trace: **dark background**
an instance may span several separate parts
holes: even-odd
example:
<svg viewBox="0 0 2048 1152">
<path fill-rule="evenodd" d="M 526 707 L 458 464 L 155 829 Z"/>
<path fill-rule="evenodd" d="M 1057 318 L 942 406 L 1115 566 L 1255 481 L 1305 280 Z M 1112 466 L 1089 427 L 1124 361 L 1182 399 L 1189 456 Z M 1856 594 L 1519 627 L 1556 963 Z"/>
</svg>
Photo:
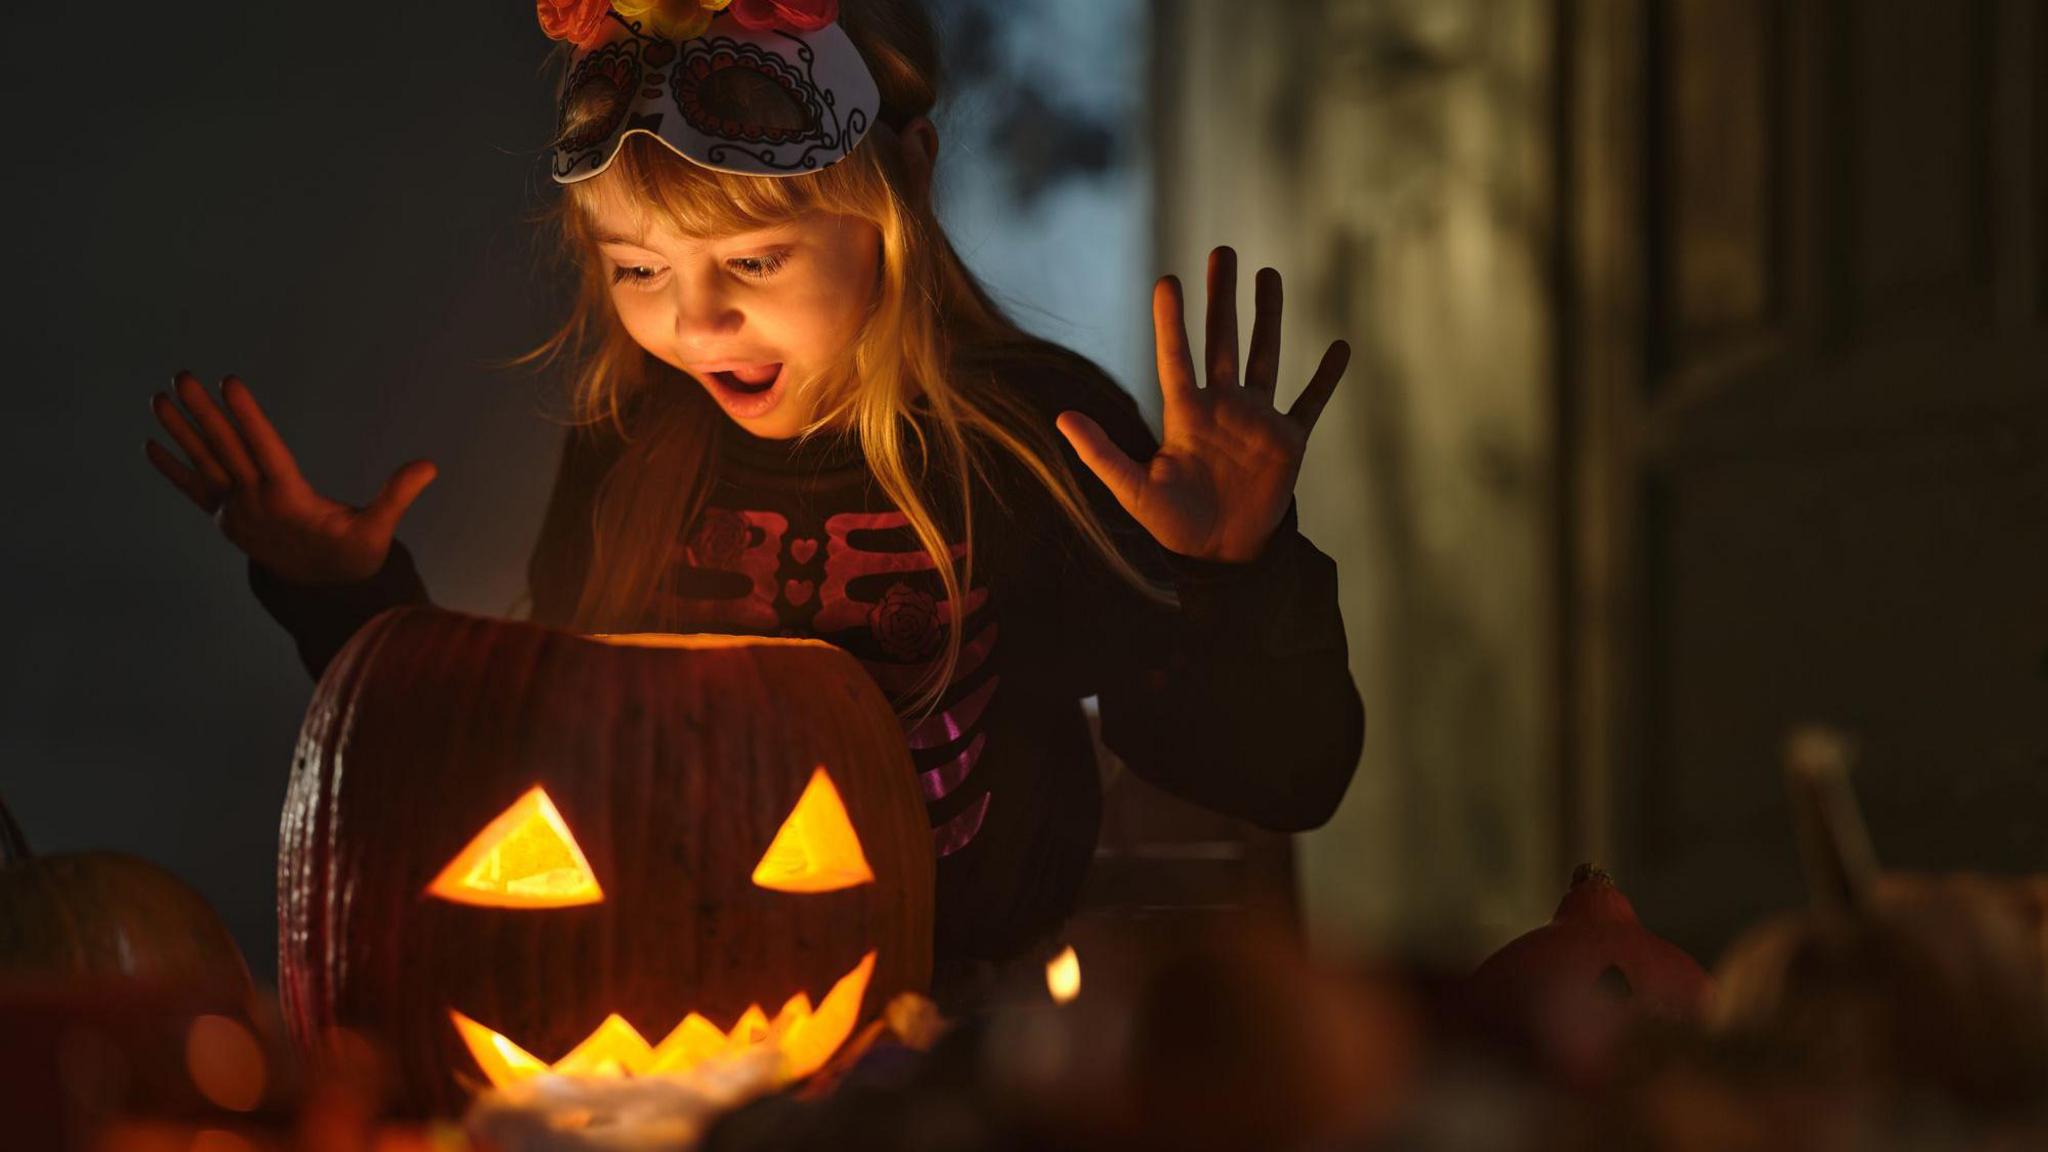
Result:
<svg viewBox="0 0 2048 1152">
<path fill-rule="evenodd" d="M 5 650 L 0 788 L 38 851 L 120 848 L 159 860 L 204 890 L 224 912 L 259 972 L 272 969 L 275 825 L 309 681 L 288 640 L 249 595 L 243 557 L 143 459 L 150 396 L 187 367 L 214 389 L 229 371 L 249 382 L 318 488 L 360 503 L 404 460 L 430 455 L 442 473 L 403 523 L 439 599 L 481 610 L 510 608 L 550 479 L 559 436 L 542 421 L 548 379 L 492 366 L 542 337 L 559 301 L 523 222 L 547 180 L 537 152 L 553 119 L 542 37 L 529 4 L 129 6 L 15 35 L 7 105 L 18 112 L 7 207 L 14 386 L 5 389 L 6 487 L 17 495 L 7 521 L 4 588 L 17 620 Z"/>
</svg>

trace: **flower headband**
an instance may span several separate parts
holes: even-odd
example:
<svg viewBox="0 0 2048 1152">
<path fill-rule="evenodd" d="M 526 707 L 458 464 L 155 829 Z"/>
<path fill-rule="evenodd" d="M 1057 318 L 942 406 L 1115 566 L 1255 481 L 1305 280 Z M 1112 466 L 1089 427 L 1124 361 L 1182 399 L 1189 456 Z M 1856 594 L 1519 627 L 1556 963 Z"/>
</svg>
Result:
<svg viewBox="0 0 2048 1152">
<path fill-rule="evenodd" d="M 821 169 L 844 158 L 864 136 L 879 111 L 879 92 L 864 60 L 837 22 L 838 0 L 536 0 L 542 31 L 576 46 L 561 92 L 552 177 L 563 184 L 595 176 L 609 166 L 625 136 L 639 131 L 660 140 L 683 158 L 704 167 L 747 175 L 788 176 Z"/>
</svg>

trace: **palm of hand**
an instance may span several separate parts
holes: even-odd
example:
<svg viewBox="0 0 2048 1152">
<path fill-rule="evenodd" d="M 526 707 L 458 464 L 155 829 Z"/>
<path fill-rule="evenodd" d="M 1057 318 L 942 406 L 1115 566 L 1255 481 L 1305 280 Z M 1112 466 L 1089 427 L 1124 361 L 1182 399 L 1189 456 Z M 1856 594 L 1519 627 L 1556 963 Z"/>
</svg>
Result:
<svg viewBox="0 0 2048 1152">
<path fill-rule="evenodd" d="M 238 490 L 226 498 L 215 515 L 220 529 L 233 543 L 288 580 L 315 583 L 330 580 L 356 580 L 375 574 L 388 550 L 390 536 L 362 510 L 327 498 L 301 483 L 296 491 L 249 492 Z"/>
<path fill-rule="evenodd" d="M 1256 283 L 1256 314 L 1249 357 L 1240 383 L 1235 296 L 1235 253 L 1218 247 L 1209 258 L 1205 357 L 1209 385 L 1197 388 L 1185 331 L 1180 285 L 1170 276 L 1155 285 L 1153 313 L 1164 414 L 1160 448 L 1147 463 L 1137 463 L 1115 446 L 1092 420 L 1078 412 L 1062 413 L 1057 425 L 1131 516 L 1167 550 L 1192 557 L 1237 562 L 1255 560 L 1283 518 L 1299 472 L 1310 432 L 1348 363 L 1348 344 L 1334 341 L 1296 403 L 1284 414 L 1274 406 L 1280 343 L 1281 283 L 1277 271 L 1262 269 Z"/>
<path fill-rule="evenodd" d="M 148 459 L 173 486 L 212 518 L 225 536 L 254 560 L 288 580 L 309 584 L 360 580 L 375 574 L 386 556 L 398 520 L 436 474 L 431 461 L 414 461 L 399 469 L 369 505 L 359 508 L 320 495 L 303 477 L 291 453 L 245 384 L 229 376 L 221 388 L 224 405 L 216 404 L 196 378 L 181 371 L 173 385 L 184 411 L 163 392 L 152 397 L 152 410 L 185 457 L 151 440 L 144 445 Z"/>
</svg>

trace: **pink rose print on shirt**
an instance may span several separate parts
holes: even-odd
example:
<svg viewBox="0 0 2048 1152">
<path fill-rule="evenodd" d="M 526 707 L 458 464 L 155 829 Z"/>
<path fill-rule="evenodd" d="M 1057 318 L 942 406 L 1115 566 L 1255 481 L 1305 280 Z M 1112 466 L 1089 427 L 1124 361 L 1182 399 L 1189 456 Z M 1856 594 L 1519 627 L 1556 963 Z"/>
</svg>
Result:
<svg viewBox="0 0 2048 1152">
<path fill-rule="evenodd" d="M 906 662 L 926 659 L 935 652 L 942 638 L 935 600 L 929 595 L 900 581 L 893 584 L 870 610 L 868 616 L 870 630 L 884 650 L 897 660 Z"/>
<path fill-rule="evenodd" d="M 739 511 L 713 506 L 704 508 L 688 548 L 690 561 L 697 566 L 728 571 L 739 571 L 738 559 L 748 540 L 747 516 Z"/>
</svg>

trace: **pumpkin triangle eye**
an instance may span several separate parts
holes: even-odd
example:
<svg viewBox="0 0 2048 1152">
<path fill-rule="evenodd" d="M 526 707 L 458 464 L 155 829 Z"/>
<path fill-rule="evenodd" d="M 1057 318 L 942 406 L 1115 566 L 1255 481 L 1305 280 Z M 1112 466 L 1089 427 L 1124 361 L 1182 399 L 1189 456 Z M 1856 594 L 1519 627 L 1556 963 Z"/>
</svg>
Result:
<svg viewBox="0 0 2048 1152">
<path fill-rule="evenodd" d="M 840 796 L 822 766 L 815 771 L 806 788 L 754 870 L 752 880 L 757 886 L 779 891 L 805 893 L 827 892 L 873 882 L 874 878 Z"/>
<path fill-rule="evenodd" d="M 599 903 L 604 897 L 585 857 L 555 806 L 539 786 L 535 786 L 489 823 L 439 874 L 427 889 L 428 894 L 455 903 L 504 908 L 547 908 Z"/>
</svg>

